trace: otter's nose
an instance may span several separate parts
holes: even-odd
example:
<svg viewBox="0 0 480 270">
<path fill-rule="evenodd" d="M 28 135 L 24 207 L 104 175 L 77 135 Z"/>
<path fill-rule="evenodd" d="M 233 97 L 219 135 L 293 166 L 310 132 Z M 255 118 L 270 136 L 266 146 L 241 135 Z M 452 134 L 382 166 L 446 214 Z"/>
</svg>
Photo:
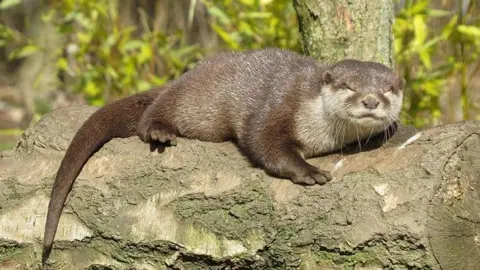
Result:
<svg viewBox="0 0 480 270">
<path fill-rule="evenodd" d="M 378 99 L 372 96 L 368 96 L 362 100 L 362 104 L 363 104 L 365 108 L 369 109 L 373 109 L 377 108 L 380 103 Z"/>
</svg>

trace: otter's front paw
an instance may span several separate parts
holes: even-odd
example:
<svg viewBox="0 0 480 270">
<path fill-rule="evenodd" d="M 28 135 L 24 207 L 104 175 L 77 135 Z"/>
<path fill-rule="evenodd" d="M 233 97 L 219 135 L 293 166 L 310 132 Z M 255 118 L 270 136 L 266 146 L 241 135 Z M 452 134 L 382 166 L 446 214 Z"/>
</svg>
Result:
<svg viewBox="0 0 480 270">
<path fill-rule="evenodd" d="M 318 184 L 322 185 L 331 180 L 332 178 L 331 173 L 328 171 L 322 170 L 317 168 L 313 166 L 311 166 L 311 167 L 293 177 L 292 176 L 292 181 L 297 184 L 307 185 L 311 185 Z"/>
<path fill-rule="evenodd" d="M 140 135 L 141 139 L 146 142 L 155 143 L 169 144 L 173 146 L 177 145 L 177 139 L 175 133 L 173 132 L 169 129 L 160 124 L 153 124 L 146 128 Z"/>
</svg>

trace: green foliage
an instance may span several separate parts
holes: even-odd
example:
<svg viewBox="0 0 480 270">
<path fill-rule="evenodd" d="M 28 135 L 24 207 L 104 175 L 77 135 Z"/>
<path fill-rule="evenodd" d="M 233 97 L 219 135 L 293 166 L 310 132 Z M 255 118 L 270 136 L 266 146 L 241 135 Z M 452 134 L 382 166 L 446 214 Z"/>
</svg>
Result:
<svg viewBox="0 0 480 270">
<path fill-rule="evenodd" d="M 4 47 L 10 44 L 14 39 L 14 31 L 7 27 L 2 24 L 0 24 L 0 47 Z"/>
<path fill-rule="evenodd" d="M 140 34 L 134 35 L 138 28 L 121 26 L 118 11 L 118 1 L 102 0 L 61 1 L 55 5 L 50 14 L 46 14 L 46 18 L 55 20 L 59 30 L 69 38 L 68 44 L 65 50 L 65 56 L 58 59 L 58 69 L 73 77 L 75 91 L 81 91 L 91 104 L 102 105 L 110 95 L 123 96 L 140 91 L 144 91 L 156 86 L 162 85 L 172 78 L 180 75 L 187 65 L 195 60 L 197 48 L 192 46 L 183 46 L 180 50 L 173 47 L 180 41 L 181 35 L 167 36 L 159 32 L 152 32 L 149 28 L 146 16 L 144 16 L 144 26 Z M 165 66 L 168 71 L 164 77 L 155 76 L 157 69 Z"/>
<path fill-rule="evenodd" d="M 54 1 L 42 18 L 53 23 L 68 40 L 62 54 L 57 63 L 59 73 L 67 77 L 65 86 L 68 90 L 79 92 L 93 105 L 102 105 L 113 97 L 120 97 L 159 86 L 180 75 L 200 58 L 200 48 L 196 46 L 188 46 L 183 43 L 183 33 L 179 32 L 168 36 L 160 32 L 151 31 L 149 17 L 140 10 L 142 21 L 141 27 L 126 27 L 121 24 L 118 11 L 121 1 L 99 0 L 65 0 L 63 1 Z M 298 28 L 296 26 L 296 15 L 290 0 L 254 0 L 233 1 L 229 0 L 206 0 L 202 2 L 207 8 L 211 27 L 228 48 L 236 50 L 252 49 L 273 46 L 299 50 Z M 15 48 L 9 55 L 9 59 L 18 59 L 32 54 L 41 49 L 26 40 L 22 40 L 23 36 L 3 26 L 0 30 L 0 44 L 17 44 Z M 6 8 L 16 3 L 5 3 Z M 159 72 L 165 75 L 159 77 Z"/>
<path fill-rule="evenodd" d="M 7 9 L 11 7 L 13 7 L 21 3 L 23 1 L 21 0 L 3 0 L 2 2 L 1 0 L 0 6 L 0 10 Z"/>
<path fill-rule="evenodd" d="M 212 28 L 230 49 L 239 50 L 256 49 L 268 47 L 275 47 L 286 48 L 294 50 L 299 50 L 299 37 L 296 14 L 291 0 L 241 0 L 237 1 L 229 0 L 202 0 L 212 18 L 210 24 Z"/>
<path fill-rule="evenodd" d="M 7 46 L 11 49 L 8 55 L 8 60 L 21 59 L 29 56 L 35 53 L 41 49 L 34 44 L 30 39 L 25 38 L 22 34 L 7 27 L 1 24 L 0 25 L 0 47 L 7 47 Z"/>
<path fill-rule="evenodd" d="M 437 10 L 429 8 L 430 0 L 407 0 L 405 8 L 399 13 L 394 24 L 395 46 L 395 56 L 397 63 L 407 80 L 407 89 L 405 101 L 405 109 L 415 125 L 420 126 L 435 124 L 441 115 L 439 100 L 440 96 L 444 90 L 449 79 L 459 75 L 461 81 L 464 118 L 469 119 L 468 112 L 471 108 L 468 102 L 468 83 L 478 70 L 470 74 L 467 69 L 471 64 L 479 62 L 480 46 L 480 24 L 474 25 L 465 25 L 465 21 L 460 19 L 467 15 L 459 8 L 457 13 L 444 10 Z M 432 20 L 443 17 L 447 21 L 438 32 L 429 31 L 429 24 Z M 446 49 L 453 48 L 453 54 L 446 58 L 434 63 L 433 58 L 443 54 Z"/>
<path fill-rule="evenodd" d="M 32 41 L 26 38 L 23 34 L 19 32 L 9 28 L 2 24 L 0 24 L 0 48 L 5 47 L 9 47 L 8 60 L 20 59 L 31 55 L 38 51 L 40 48 L 32 43 Z M 0 2 L 0 11 L 9 9 L 14 7 L 18 5 L 23 1 L 19 0 L 5 0 Z"/>
</svg>

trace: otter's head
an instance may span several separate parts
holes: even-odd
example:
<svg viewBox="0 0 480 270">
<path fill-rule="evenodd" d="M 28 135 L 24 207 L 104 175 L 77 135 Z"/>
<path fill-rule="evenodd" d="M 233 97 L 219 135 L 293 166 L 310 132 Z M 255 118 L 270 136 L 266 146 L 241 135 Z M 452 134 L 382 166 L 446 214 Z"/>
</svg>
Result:
<svg viewBox="0 0 480 270">
<path fill-rule="evenodd" d="M 343 60 L 331 66 L 324 70 L 321 76 L 322 84 L 322 98 L 323 106 L 330 117 L 339 118 L 353 123 L 357 126 L 373 127 L 378 126 L 387 126 L 398 120 L 403 98 L 403 90 L 405 86 L 405 79 L 395 74 L 391 69 L 384 65 L 379 63 L 354 60 Z"/>
</svg>

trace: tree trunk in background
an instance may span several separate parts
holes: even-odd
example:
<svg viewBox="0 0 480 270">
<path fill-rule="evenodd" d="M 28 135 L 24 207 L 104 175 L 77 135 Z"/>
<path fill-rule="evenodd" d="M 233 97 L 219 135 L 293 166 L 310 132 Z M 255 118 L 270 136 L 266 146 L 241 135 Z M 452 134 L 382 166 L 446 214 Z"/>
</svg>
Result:
<svg viewBox="0 0 480 270">
<path fill-rule="evenodd" d="M 48 95 L 57 90 L 58 85 L 56 61 L 63 45 L 63 37 L 59 34 L 52 23 L 41 19 L 47 6 L 33 6 L 33 5 L 26 9 L 27 13 L 26 17 L 28 21 L 25 31 L 26 36 L 42 49 L 34 54 L 25 58 L 17 71 L 17 79 L 16 86 L 22 93 L 27 110 L 29 120 L 31 120 L 37 111 L 37 105 L 36 101 L 43 101 L 46 105 L 49 101 Z M 41 114 L 45 113 L 45 109 Z"/>
<path fill-rule="evenodd" d="M 37 52 L 16 62 L 18 66 L 11 66 L 15 73 L 15 87 L 21 94 L 27 115 L 23 125 L 26 127 L 34 115 L 37 111 L 37 101 L 43 101 L 43 107 L 47 107 L 48 100 L 50 99 L 50 94 L 58 88 L 57 70 L 56 63 L 58 55 L 63 44 L 63 37 L 57 31 L 52 22 L 45 21 L 42 17 L 45 10 L 49 8 L 43 1 L 35 0 L 29 0 L 20 5 L 2 12 L 2 19 L 9 26 L 25 34 L 25 37 L 32 40 L 32 43 L 42 48 Z M 45 108 L 39 112 L 44 113 L 49 108 Z"/>
<path fill-rule="evenodd" d="M 332 62 L 347 58 L 378 61 L 393 68 L 393 41 L 392 26 L 394 19 L 393 4 L 392 0 L 294 0 L 294 5 L 297 11 L 302 39 L 304 53 L 326 62 Z"/>
</svg>

